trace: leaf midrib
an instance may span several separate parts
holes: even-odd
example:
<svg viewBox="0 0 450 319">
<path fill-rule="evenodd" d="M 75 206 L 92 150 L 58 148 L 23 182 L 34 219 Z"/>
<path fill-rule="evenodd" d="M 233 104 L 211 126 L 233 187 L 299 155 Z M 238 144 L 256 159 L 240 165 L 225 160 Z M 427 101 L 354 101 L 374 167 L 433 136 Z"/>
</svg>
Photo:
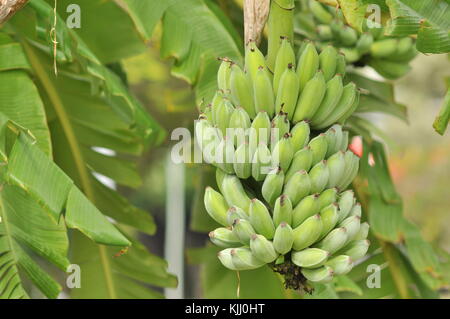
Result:
<svg viewBox="0 0 450 319">
<path fill-rule="evenodd" d="M 59 95 L 50 78 L 29 44 L 24 40 L 22 44 L 34 72 L 37 77 L 45 89 L 63 129 L 72 152 L 71 153 L 75 163 L 75 166 L 79 174 L 80 178 L 81 187 L 89 200 L 95 203 L 95 194 L 92 186 L 90 182 L 90 174 L 85 164 L 81 149 L 74 132 L 73 128 L 63 104 L 62 100 Z M 110 263 L 107 257 L 106 246 L 98 245 L 100 260 L 103 270 L 108 294 L 111 299 L 117 299 L 117 295 Z"/>
</svg>

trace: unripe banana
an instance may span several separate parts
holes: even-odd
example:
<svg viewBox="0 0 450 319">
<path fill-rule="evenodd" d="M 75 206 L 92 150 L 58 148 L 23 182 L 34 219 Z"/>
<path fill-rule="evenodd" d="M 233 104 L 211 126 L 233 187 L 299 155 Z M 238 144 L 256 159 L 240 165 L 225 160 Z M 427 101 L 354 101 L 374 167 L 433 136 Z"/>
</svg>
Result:
<svg viewBox="0 0 450 319">
<path fill-rule="evenodd" d="M 245 69 L 251 80 L 254 81 L 256 77 L 256 74 L 261 66 L 264 68 L 266 67 L 266 63 L 265 58 L 261 51 L 258 48 L 255 42 L 251 40 L 247 45 L 246 51 L 245 54 Z"/>
<path fill-rule="evenodd" d="M 311 121 L 311 126 L 314 126 L 318 125 L 327 119 L 328 115 L 332 113 L 339 101 L 343 93 L 343 86 L 342 77 L 340 74 L 336 74 L 326 85 L 326 90 L 324 98 L 321 103 L 317 111 L 314 115 Z"/>
<path fill-rule="evenodd" d="M 311 181 L 308 174 L 304 169 L 295 173 L 288 181 L 285 186 L 283 190 L 284 194 L 288 196 L 294 206 L 298 203 L 301 199 L 310 194 L 311 188 Z"/>
<path fill-rule="evenodd" d="M 333 254 L 340 249 L 346 244 L 348 238 L 346 229 L 342 227 L 334 229 L 329 233 L 319 242 L 314 246 L 316 247 L 325 250 Z"/>
<path fill-rule="evenodd" d="M 252 236 L 250 243 L 250 248 L 251 250 L 253 255 L 258 259 L 266 263 L 270 263 L 274 261 L 278 256 L 271 241 L 267 240 L 263 235 L 256 235 L 256 234 Z"/>
<path fill-rule="evenodd" d="M 311 168 L 313 159 L 313 154 L 310 147 L 308 146 L 301 150 L 297 151 L 294 155 L 293 159 L 285 177 L 285 183 L 292 178 L 292 177 L 296 172 L 304 170 L 307 171 Z"/>
<path fill-rule="evenodd" d="M 325 80 L 326 81 L 328 81 L 335 76 L 336 72 L 337 60 L 338 52 L 333 46 L 329 45 L 319 54 L 320 65 L 320 69 L 322 70 Z"/>
<path fill-rule="evenodd" d="M 340 52 L 344 55 L 346 63 L 354 63 L 360 60 L 361 59 L 361 55 L 357 49 L 355 48 L 350 48 L 342 47 L 341 49 L 340 47 Z"/>
<path fill-rule="evenodd" d="M 313 13 L 314 17 L 322 23 L 325 24 L 329 24 L 331 23 L 333 19 L 333 15 L 320 3 L 314 0 L 309 0 L 309 8 L 312 13 Z"/>
<path fill-rule="evenodd" d="M 217 126 L 220 130 L 222 132 L 222 136 L 224 136 L 228 133 L 226 131 L 229 126 L 231 116 L 234 112 L 234 108 L 230 101 L 226 100 L 224 100 L 224 102 L 219 104 L 217 107 L 216 117 Z"/>
<path fill-rule="evenodd" d="M 272 161 L 271 153 L 266 144 L 260 143 L 257 148 L 252 161 L 252 174 L 253 178 L 257 181 L 263 181 L 267 175 L 270 170 Z"/>
<path fill-rule="evenodd" d="M 341 181 L 345 171 L 345 154 L 343 151 L 339 151 L 327 159 L 327 165 L 329 173 L 329 177 L 327 187 L 329 188 L 337 186 L 340 181 Z"/>
<path fill-rule="evenodd" d="M 315 269 L 302 269 L 302 273 L 306 279 L 312 282 L 319 283 L 326 283 L 330 282 L 333 278 L 334 273 L 332 268 L 328 266 L 324 265 L 319 268 Z"/>
<path fill-rule="evenodd" d="M 345 55 L 341 52 L 340 51 L 337 57 L 336 73 L 342 75 L 342 77 L 344 77 L 346 73 L 346 60 Z"/>
<path fill-rule="evenodd" d="M 312 154 L 313 158 L 312 159 L 312 163 L 314 164 L 318 163 L 324 159 L 327 153 L 328 145 L 326 136 L 323 132 L 321 134 L 311 140 L 308 145 L 310 147 Z"/>
<path fill-rule="evenodd" d="M 347 242 L 353 240 L 358 233 L 359 232 L 361 223 L 360 222 L 361 218 L 357 216 L 352 216 L 348 217 L 339 224 L 339 227 L 344 227 L 347 231 L 347 238 L 348 236 Z"/>
<path fill-rule="evenodd" d="M 354 192 L 352 190 L 348 190 L 341 193 L 340 196 L 338 203 L 339 207 L 339 222 L 343 221 L 349 214 L 356 200 L 354 196 Z"/>
<path fill-rule="evenodd" d="M 355 155 L 352 151 L 347 151 L 344 158 L 345 160 L 345 169 L 344 174 L 342 180 L 338 183 L 337 187 L 340 189 L 345 189 L 353 180 L 356 176 L 358 172 L 359 166 L 359 157 Z"/>
<path fill-rule="evenodd" d="M 340 255 L 335 257 L 334 257 L 326 262 L 325 266 L 326 265 L 333 269 L 335 275 L 344 275 L 351 271 L 351 268 L 352 270 L 354 264 L 352 260 L 349 256 L 345 255 Z"/>
<path fill-rule="evenodd" d="M 307 82 L 304 88 L 301 92 L 295 111 L 293 119 L 293 122 L 296 123 L 302 120 L 311 120 L 318 109 L 325 95 L 326 89 L 326 82 L 324 77 L 323 72 L 319 71 L 311 80 Z"/>
<path fill-rule="evenodd" d="M 302 121 L 298 123 L 291 129 L 291 132 L 290 132 L 292 136 L 291 143 L 294 149 L 294 153 L 302 149 L 308 144 L 310 135 L 310 129 L 309 125 L 306 121 Z"/>
<path fill-rule="evenodd" d="M 320 210 L 318 206 L 318 195 L 314 194 L 315 195 L 310 195 L 301 200 L 298 205 L 294 209 L 292 215 L 292 226 L 295 228 L 301 224 L 307 219 L 312 216 L 317 214 Z"/>
<path fill-rule="evenodd" d="M 220 247 L 232 247 L 239 246 L 240 242 L 236 235 L 230 229 L 226 228 L 218 228 L 213 231 L 209 233 L 210 240 L 216 245 Z"/>
<path fill-rule="evenodd" d="M 292 245 L 294 242 L 294 234 L 291 227 L 288 223 L 283 222 L 277 227 L 273 240 L 273 245 L 276 251 L 281 254 L 286 254 L 291 251 L 292 247 Z"/>
<path fill-rule="evenodd" d="M 296 108 L 298 95 L 299 91 L 299 82 L 298 77 L 296 73 L 293 68 L 293 64 L 289 64 L 283 73 L 280 79 L 277 94 L 275 106 L 275 111 L 278 112 L 282 111 L 286 113 L 289 119 L 292 120 Z"/>
<path fill-rule="evenodd" d="M 235 219 L 232 228 L 233 233 L 234 233 L 241 243 L 245 245 L 249 245 L 252 235 L 256 234 L 255 230 L 254 229 L 249 221 L 245 219 Z"/>
<path fill-rule="evenodd" d="M 234 105 L 243 107 L 246 111 L 249 114 L 250 118 L 254 118 L 256 114 L 255 111 L 253 99 L 252 85 L 249 79 L 239 66 L 233 63 L 231 70 L 230 83 L 231 95 Z"/>
<path fill-rule="evenodd" d="M 268 239 L 272 239 L 274 235 L 275 229 L 271 215 L 266 206 L 262 202 L 255 198 L 251 200 L 250 208 L 249 213 L 249 219 L 253 227 L 258 233 L 262 235 Z"/>
<path fill-rule="evenodd" d="M 228 225 L 227 219 L 227 215 L 228 205 L 224 198 L 221 194 L 210 187 L 207 187 L 205 191 L 204 202 L 206 210 L 210 216 L 212 218 L 221 225 L 226 226 Z"/>
<path fill-rule="evenodd" d="M 354 240 L 363 240 L 367 239 L 367 238 L 369 231 L 370 227 L 368 223 L 366 222 L 365 222 L 361 224 L 360 227 L 359 231 L 354 238 Z"/>
<path fill-rule="evenodd" d="M 224 92 L 226 92 L 230 90 L 230 84 L 231 66 L 232 62 L 228 59 L 226 58 L 225 58 L 218 59 L 222 61 L 218 71 L 217 80 L 219 90 L 221 90 Z"/>
<path fill-rule="evenodd" d="M 356 31 L 352 28 L 347 26 L 345 26 L 340 29 L 340 34 L 339 32 L 340 39 L 343 45 L 348 47 L 353 46 L 355 45 L 358 39 L 358 35 Z"/>
<path fill-rule="evenodd" d="M 242 107 L 238 107 L 234 109 L 230 117 L 229 122 L 228 128 L 241 128 L 245 129 L 250 128 L 251 122 L 250 118 L 247 113 Z M 229 134 L 224 134 L 227 135 Z"/>
<path fill-rule="evenodd" d="M 284 171 L 280 168 L 275 168 L 267 175 L 263 183 L 262 188 L 262 194 L 264 199 L 272 206 L 276 200 L 281 194 L 283 186 L 284 180 Z"/>
<path fill-rule="evenodd" d="M 277 95 L 279 91 L 280 81 L 283 75 L 288 67 L 293 68 L 295 67 L 296 60 L 294 52 L 292 47 L 287 38 L 283 38 L 281 41 L 281 45 L 278 51 L 276 60 L 275 65 L 273 81 L 273 94 Z M 297 82 L 297 88 L 298 84 Z M 297 80 L 298 81 L 298 77 Z"/>
<path fill-rule="evenodd" d="M 328 183 L 329 177 L 329 171 L 325 161 L 322 161 L 318 163 L 310 170 L 309 175 L 311 182 L 311 193 L 319 193 L 323 191 Z"/>
<path fill-rule="evenodd" d="M 282 112 L 281 112 L 276 115 L 272 121 L 271 126 L 271 133 L 270 140 L 271 150 L 274 150 L 273 149 L 279 140 L 287 133 L 289 133 L 290 129 L 290 123 L 286 113 Z"/>
<path fill-rule="evenodd" d="M 241 247 L 239 248 L 235 248 L 230 251 L 232 263 L 236 270 L 250 270 L 259 268 L 266 264 L 265 262 L 260 260 L 254 256 L 249 248 L 245 247 Z"/>
<path fill-rule="evenodd" d="M 248 217 L 247 213 L 240 208 L 235 206 L 233 206 L 229 208 L 227 212 L 227 225 L 229 226 L 233 226 L 235 220 L 238 219 L 248 219 Z"/>
<path fill-rule="evenodd" d="M 294 155 L 294 151 L 291 142 L 291 135 L 287 132 L 278 142 L 273 149 L 272 154 L 272 166 L 275 167 L 279 166 L 284 171 L 288 169 L 291 164 Z"/>
<path fill-rule="evenodd" d="M 349 139 L 349 132 L 347 131 L 343 131 L 342 134 L 342 139 L 340 147 L 340 150 L 345 151 L 348 149 Z"/>
<path fill-rule="evenodd" d="M 361 91 L 358 89 L 357 88 L 356 97 L 351 107 L 345 111 L 343 115 L 336 121 L 341 124 L 345 124 L 345 121 L 356 111 L 359 106 L 360 102 L 360 99 Z"/>
<path fill-rule="evenodd" d="M 220 169 L 216 169 L 216 173 L 215 175 L 216 179 L 216 183 L 219 189 L 220 193 L 224 193 L 223 192 L 222 186 L 224 177 L 227 175 L 224 171 Z"/>
<path fill-rule="evenodd" d="M 275 110 L 275 98 L 273 92 L 272 83 L 266 69 L 260 66 L 257 72 L 253 81 L 253 89 L 254 93 L 255 109 L 256 113 L 263 111 L 266 111 L 269 116 L 273 117 Z"/>
<path fill-rule="evenodd" d="M 384 59 L 374 59 L 370 61 L 369 65 L 373 68 L 382 76 L 388 79 L 396 79 L 401 77 L 411 70 L 411 68 L 407 62 L 403 61 L 395 62 L 396 61 L 391 61 Z"/>
<path fill-rule="evenodd" d="M 319 195 L 317 202 L 319 209 L 320 210 L 321 210 L 331 204 L 336 203 L 337 199 L 337 196 L 339 192 L 340 191 L 336 188 L 330 188 L 325 190 Z"/>
<path fill-rule="evenodd" d="M 343 249 L 343 250 L 342 254 L 349 256 L 352 260 L 356 261 L 363 257 L 366 254 L 370 244 L 369 240 L 356 240 L 351 242 Z"/>
<path fill-rule="evenodd" d="M 327 260 L 330 254 L 326 251 L 316 248 L 308 248 L 301 251 L 297 251 L 292 253 L 291 258 L 292 262 L 296 265 L 302 268 L 317 268 L 323 265 Z"/>
<path fill-rule="evenodd" d="M 322 221 L 323 225 L 321 234 L 319 238 L 319 240 L 325 237 L 336 225 L 338 221 L 339 216 L 338 213 L 338 209 L 337 205 L 333 203 L 326 207 L 321 210 L 320 214 Z"/>
<path fill-rule="evenodd" d="M 360 54 L 364 54 L 369 53 L 374 40 L 372 34 L 368 32 L 364 33 L 363 33 L 358 40 L 356 47 Z"/>
<path fill-rule="evenodd" d="M 361 218 L 362 213 L 361 209 L 361 205 L 360 203 L 356 203 L 352 208 L 349 214 L 349 216 L 356 216 L 360 218 Z"/>
<path fill-rule="evenodd" d="M 316 32 L 320 39 L 320 40 L 324 41 L 328 41 L 332 39 L 333 38 L 333 34 L 331 29 L 329 25 L 323 24 L 317 26 Z"/>
<path fill-rule="evenodd" d="M 354 107 L 354 103 L 358 98 L 359 92 L 356 87 L 355 83 L 351 82 L 344 87 L 342 95 L 339 101 L 333 111 L 329 115 L 326 120 L 315 126 L 318 130 L 329 126 L 336 122 L 345 115 L 348 110 Z"/>
<path fill-rule="evenodd" d="M 384 39 L 382 40 L 376 41 L 371 45 L 370 50 L 371 55 L 375 58 L 385 58 L 389 56 L 394 54 L 396 52 L 398 44 L 398 39 L 389 38 L 388 39 Z"/>
<path fill-rule="evenodd" d="M 273 214 L 273 218 L 274 226 L 277 227 L 283 222 L 284 222 L 290 225 L 292 221 L 293 206 L 291 201 L 287 195 L 284 194 L 277 198 L 277 199 L 274 206 Z"/>
<path fill-rule="evenodd" d="M 236 150 L 234 160 L 233 166 L 236 176 L 240 178 L 241 179 L 246 179 L 250 177 L 252 172 L 251 159 L 252 154 L 248 154 L 250 153 L 249 144 L 245 143 L 239 146 Z"/>
<path fill-rule="evenodd" d="M 408 53 L 414 45 L 412 38 L 408 37 L 401 38 L 398 42 L 396 53 L 398 55 L 402 56 Z"/>
<path fill-rule="evenodd" d="M 270 140 L 271 128 L 271 123 L 267 112 L 261 110 L 256 116 L 251 125 L 249 133 L 249 144 L 251 149 L 255 149 L 260 143 L 265 143 L 263 144 L 269 145 Z"/>
<path fill-rule="evenodd" d="M 215 158 L 215 162 L 220 169 L 224 170 L 228 174 L 234 174 L 235 171 L 233 167 L 235 152 L 234 148 L 233 141 L 229 139 L 225 136 L 221 141 L 217 147 Z"/>
<path fill-rule="evenodd" d="M 327 151 L 326 158 L 328 158 L 337 152 L 341 150 L 345 151 L 342 148 L 345 143 L 344 138 L 344 134 L 342 130 L 342 126 L 338 124 L 335 124 L 329 128 L 326 132 L 325 134 L 327 139 L 328 146 Z M 346 151 L 347 147 L 345 144 L 345 149 Z M 348 139 L 347 142 L 348 144 Z"/>
<path fill-rule="evenodd" d="M 316 73 L 319 68 L 319 55 L 315 47 L 312 43 L 307 43 L 299 59 L 297 67 L 297 73 L 299 77 L 299 87 L 301 93 L 307 84 L 313 77 Z"/>
<path fill-rule="evenodd" d="M 301 224 L 293 230 L 294 241 L 293 244 L 293 249 L 299 251 L 310 246 L 311 245 L 316 242 L 320 235 L 323 227 L 321 218 L 319 213 L 308 218 Z"/>
<path fill-rule="evenodd" d="M 247 195 L 238 177 L 231 175 L 224 175 L 222 182 L 222 193 L 225 199 L 229 206 L 236 206 L 242 208 L 247 213 L 250 205 L 250 199 Z"/>
<path fill-rule="evenodd" d="M 217 256 L 221 263 L 227 268 L 231 270 L 237 270 L 232 261 L 231 252 L 232 248 L 228 248 L 218 252 Z"/>
</svg>

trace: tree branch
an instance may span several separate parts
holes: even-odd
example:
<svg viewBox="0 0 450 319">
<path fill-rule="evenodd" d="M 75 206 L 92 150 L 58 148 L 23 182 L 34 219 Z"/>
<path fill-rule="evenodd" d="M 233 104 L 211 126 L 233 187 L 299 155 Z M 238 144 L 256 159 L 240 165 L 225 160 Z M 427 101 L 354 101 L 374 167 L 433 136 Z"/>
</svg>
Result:
<svg viewBox="0 0 450 319">
<path fill-rule="evenodd" d="M 11 17 L 26 4 L 29 0 L 0 0 L 0 24 L 2 24 L 8 20 Z"/>
</svg>

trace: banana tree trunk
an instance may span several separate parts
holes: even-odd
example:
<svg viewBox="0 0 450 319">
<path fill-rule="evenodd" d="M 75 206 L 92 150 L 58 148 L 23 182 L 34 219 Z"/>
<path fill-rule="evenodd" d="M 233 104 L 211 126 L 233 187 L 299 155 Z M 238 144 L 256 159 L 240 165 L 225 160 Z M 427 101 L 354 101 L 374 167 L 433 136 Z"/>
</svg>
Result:
<svg viewBox="0 0 450 319">
<path fill-rule="evenodd" d="M 0 25 L 4 23 L 5 22 L 26 4 L 29 0 L 0 0 Z"/>
</svg>

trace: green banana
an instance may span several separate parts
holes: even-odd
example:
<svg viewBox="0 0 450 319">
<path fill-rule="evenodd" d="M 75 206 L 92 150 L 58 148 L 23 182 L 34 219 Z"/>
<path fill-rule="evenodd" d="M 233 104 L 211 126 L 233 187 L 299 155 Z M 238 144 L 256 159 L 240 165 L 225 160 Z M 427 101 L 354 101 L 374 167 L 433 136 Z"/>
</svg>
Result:
<svg viewBox="0 0 450 319">
<path fill-rule="evenodd" d="M 349 214 L 356 200 L 354 196 L 354 192 L 352 190 L 348 190 L 341 193 L 340 196 L 338 203 L 339 209 L 339 222 L 343 221 Z"/>
<path fill-rule="evenodd" d="M 225 58 L 219 58 L 220 61 L 222 61 L 219 68 L 217 78 L 218 88 L 224 92 L 228 92 L 230 89 L 230 84 L 231 66 L 232 62 L 229 59 Z"/>
<path fill-rule="evenodd" d="M 320 235 L 319 240 L 324 238 L 336 225 L 338 220 L 339 215 L 338 214 L 338 209 L 336 204 L 330 204 L 330 205 L 322 209 L 320 213 L 323 225 L 321 234 Z"/>
<path fill-rule="evenodd" d="M 267 175 L 268 172 L 270 171 L 272 159 L 270 151 L 265 143 L 260 143 L 257 148 L 252 160 L 252 165 L 251 169 L 253 178 L 257 181 L 263 181 Z"/>
<path fill-rule="evenodd" d="M 326 283 L 330 282 L 333 278 L 334 273 L 332 268 L 328 266 L 324 265 L 326 266 L 321 266 L 320 268 L 314 269 L 302 269 L 302 273 L 306 279 L 312 282 L 319 283 Z"/>
<path fill-rule="evenodd" d="M 296 123 L 302 120 L 311 120 L 318 109 L 325 95 L 326 89 L 326 82 L 322 71 L 319 70 L 313 78 L 307 82 L 305 86 L 301 92 L 295 111 L 293 118 L 293 122 Z"/>
<path fill-rule="evenodd" d="M 356 216 L 360 218 L 361 218 L 362 213 L 361 209 L 361 205 L 360 203 L 356 203 L 352 208 L 350 212 L 349 216 Z"/>
<path fill-rule="evenodd" d="M 248 217 L 247 213 L 240 208 L 235 206 L 233 206 L 229 208 L 227 212 L 227 225 L 229 226 L 233 226 L 235 220 L 238 219 L 247 219 Z"/>
<path fill-rule="evenodd" d="M 308 146 L 300 150 L 295 153 L 293 159 L 285 177 L 285 183 L 292 178 L 292 177 L 296 172 L 304 170 L 307 171 L 311 168 L 313 160 L 313 154 L 310 147 Z"/>
<path fill-rule="evenodd" d="M 222 250 L 217 254 L 218 258 L 224 267 L 225 267 L 231 270 L 238 270 L 234 265 L 232 261 L 231 252 L 232 248 L 229 248 Z"/>
<path fill-rule="evenodd" d="M 358 100 L 359 91 L 357 89 L 355 83 L 351 82 L 344 86 L 342 95 L 339 101 L 333 111 L 329 115 L 326 120 L 315 126 L 318 129 L 322 129 L 331 125 L 336 122 L 345 115 L 348 110 L 354 107 L 354 102 Z"/>
<path fill-rule="evenodd" d="M 335 228 L 329 233 L 319 242 L 314 247 L 319 248 L 327 251 L 331 254 L 333 254 L 340 249 L 346 244 L 348 238 L 346 229 L 342 227 L 338 228 Z"/>
<path fill-rule="evenodd" d="M 270 140 L 271 127 L 271 123 L 267 112 L 261 110 L 256 116 L 251 125 L 249 132 L 249 141 L 250 149 L 255 149 L 259 143 L 263 143 L 269 145 Z"/>
<path fill-rule="evenodd" d="M 298 62 L 297 67 L 297 73 L 299 77 L 299 88 L 301 93 L 303 91 L 306 85 L 313 77 L 317 72 L 319 68 L 319 55 L 315 47 L 312 43 L 307 43 L 303 50 Z"/>
<path fill-rule="evenodd" d="M 263 111 L 267 112 L 270 117 L 273 117 L 275 110 L 275 100 L 273 92 L 273 89 L 270 77 L 267 73 L 267 70 L 261 66 L 256 73 L 253 81 L 254 101 L 255 109 L 256 113 Z"/>
<path fill-rule="evenodd" d="M 236 270 L 249 270 L 256 269 L 262 267 L 265 263 L 254 256 L 249 248 L 245 247 L 241 247 L 239 248 L 235 248 L 230 251 L 232 264 Z"/>
<path fill-rule="evenodd" d="M 296 62 L 296 58 L 292 47 L 288 39 L 283 37 L 281 40 L 281 45 L 278 51 L 275 63 L 274 75 L 273 80 L 273 92 L 276 96 L 279 91 L 280 81 L 287 68 L 294 68 Z M 298 77 L 297 80 L 297 88 L 298 86 Z"/>
<path fill-rule="evenodd" d="M 308 145 L 310 147 L 312 154 L 313 158 L 312 159 L 312 163 L 315 164 L 323 160 L 327 154 L 328 146 L 326 135 L 322 132 L 321 134 L 311 140 Z"/>
<path fill-rule="evenodd" d="M 341 253 L 348 256 L 354 261 L 356 261 L 363 257 L 366 254 L 370 244 L 369 240 L 365 239 L 366 240 L 356 240 L 351 242 L 343 249 L 343 253 Z"/>
<path fill-rule="evenodd" d="M 320 235 L 322 230 L 323 224 L 320 215 L 316 214 L 308 218 L 301 224 L 293 230 L 293 234 L 294 240 L 293 245 L 293 249 L 299 251 L 303 249 L 308 247 L 316 242 Z"/>
<path fill-rule="evenodd" d="M 218 117 L 217 122 L 217 126 L 220 130 L 222 132 L 222 136 L 226 136 L 226 130 L 229 126 L 229 122 L 232 115 L 234 111 L 234 108 L 232 104 L 227 100 L 223 101 L 225 102 L 219 104 L 218 107 L 216 115 Z"/>
<path fill-rule="evenodd" d="M 301 199 L 310 194 L 311 188 L 311 181 L 308 174 L 304 169 L 295 173 L 288 181 L 285 186 L 283 190 L 284 194 L 288 196 L 294 206 L 298 203 Z"/>
<path fill-rule="evenodd" d="M 254 229 L 249 221 L 245 219 L 235 219 L 233 223 L 232 230 L 235 235 L 243 245 L 249 245 L 252 235 L 256 234 L 255 230 Z"/>
<path fill-rule="evenodd" d="M 337 57 L 336 73 L 342 75 L 342 77 L 344 77 L 346 73 L 346 60 L 345 55 L 341 52 L 340 51 Z"/>
<path fill-rule="evenodd" d="M 320 194 L 318 198 L 318 206 L 319 210 L 321 210 L 326 207 L 336 202 L 337 198 L 338 190 L 335 188 L 329 188 L 331 189 L 327 189 Z"/>
<path fill-rule="evenodd" d="M 339 227 L 343 227 L 346 229 L 347 233 L 347 238 L 348 236 L 347 242 L 353 240 L 358 233 L 360 229 L 360 224 L 361 226 L 360 220 L 361 218 L 357 216 L 351 216 L 349 217 L 348 217 L 343 221 L 339 224 Z"/>
<path fill-rule="evenodd" d="M 274 246 L 272 242 L 268 240 L 262 235 L 256 235 L 256 234 L 252 236 L 250 243 L 250 248 L 253 255 L 258 259 L 266 263 L 270 263 L 277 259 L 278 255 L 274 248 Z"/>
<path fill-rule="evenodd" d="M 344 275 L 351 271 L 352 268 L 354 263 L 350 257 L 345 255 L 340 255 L 335 257 L 334 257 L 326 262 L 325 266 L 326 265 L 333 269 L 335 275 Z"/>
<path fill-rule="evenodd" d="M 336 73 L 337 61 L 338 52 L 337 51 L 332 45 L 329 45 L 319 54 L 320 68 L 322 70 L 324 77 L 327 82 L 332 78 L 334 77 Z"/>
<path fill-rule="evenodd" d="M 292 249 L 292 245 L 294 242 L 294 234 L 290 225 L 282 221 L 275 231 L 275 234 L 273 238 L 273 245 L 276 251 L 281 254 L 287 254 Z"/>
<path fill-rule="evenodd" d="M 210 240 L 216 245 L 222 247 L 233 247 L 241 244 L 240 243 L 240 242 L 236 235 L 230 229 L 226 228 L 218 228 L 213 231 L 209 233 Z"/>
<path fill-rule="evenodd" d="M 355 45 L 358 39 L 358 35 L 356 31 L 352 28 L 344 25 L 340 30 L 339 34 L 340 40 L 344 46 L 351 46 Z"/>
<path fill-rule="evenodd" d="M 344 138 L 344 133 L 342 130 L 342 126 L 338 124 L 335 124 L 329 128 L 326 132 L 327 141 L 328 145 L 326 157 L 328 158 L 337 152 L 341 150 L 346 150 L 347 148 L 348 138 L 346 142 Z M 343 148 L 343 145 L 345 149 L 341 149 Z"/>
<path fill-rule="evenodd" d="M 266 206 L 262 202 L 255 198 L 251 200 L 249 212 L 249 219 L 253 227 L 258 233 L 262 235 L 268 239 L 272 239 L 274 235 L 275 229 L 272 218 Z"/>
<path fill-rule="evenodd" d="M 328 188 L 335 187 L 337 186 L 340 181 L 341 181 L 345 171 L 345 156 L 343 151 L 339 151 L 330 157 L 327 161 L 327 165 L 329 173 L 329 177 L 327 186 Z"/>
<path fill-rule="evenodd" d="M 329 24 L 333 21 L 333 16 L 326 8 L 322 6 L 322 4 L 314 0 L 310 0 L 308 4 L 309 4 L 309 8 L 313 14 L 315 18 L 324 24 Z"/>
<path fill-rule="evenodd" d="M 401 77 L 411 70 L 411 68 L 408 63 L 401 61 L 400 62 L 377 59 L 374 59 L 370 61 L 369 65 L 373 68 L 382 76 L 388 79 L 392 79 L 393 80 Z"/>
<path fill-rule="evenodd" d="M 324 41 L 328 41 L 332 39 L 333 37 L 332 31 L 330 27 L 331 26 L 329 26 L 325 24 L 322 24 L 317 26 L 316 31 L 317 35 L 319 36 L 320 40 Z"/>
<path fill-rule="evenodd" d="M 357 49 L 360 54 L 365 54 L 369 53 L 374 40 L 372 34 L 368 32 L 364 33 L 363 33 L 358 40 L 356 46 Z"/>
<path fill-rule="evenodd" d="M 237 128 L 241 128 L 245 129 L 250 128 L 251 124 L 251 122 L 250 118 L 247 113 L 242 107 L 238 107 L 234 109 L 229 119 L 228 126 L 228 128 L 232 128 L 236 129 Z M 229 134 L 224 134 L 227 135 Z"/>
<path fill-rule="evenodd" d="M 308 144 L 310 135 L 310 129 L 309 125 L 306 121 L 303 121 L 299 122 L 292 128 L 290 132 L 292 136 L 291 143 L 294 149 L 294 153 L 302 149 Z"/>
<path fill-rule="evenodd" d="M 371 55 L 375 58 L 385 58 L 392 55 L 396 52 L 398 45 L 399 44 L 397 39 L 389 38 L 373 42 L 372 46 L 371 44 L 370 51 Z"/>
<path fill-rule="evenodd" d="M 369 231 L 370 226 L 369 225 L 367 222 L 361 223 L 359 231 L 354 238 L 354 240 L 363 240 L 367 239 Z"/>
<path fill-rule="evenodd" d="M 224 198 L 221 194 L 210 187 L 207 187 L 205 191 L 204 198 L 204 202 L 207 213 L 212 217 L 215 221 L 224 226 L 228 226 L 227 217 L 228 205 Z"/>
<path fill-rule="evenodd" d="M 215 162 L 219 168 L 223 170 L 228 174 L 232 174 L 235 172 L 233 166 L 234 159 L 235 153 L 233 142 L 225 136 L 221 141 L 217 147 L 215 157 Z"/>
<path fill-rule="evenodd" d="M 258 48 L 256 44 L 253 40 L 250 40 L 247 46 L 245 54 L 245 70 L 250 77 L 251 80 L 254 81 L 259 68 L 261 67 L 265 68 L 266 64 L 265 58 L 261 51 Z"/>
<path fill-rule="evenodd" d="M 275 111 L 278 112 L 282 111 L 285 112 L 291 121 L 294 116 L 294 112 L 296 108 L 298 95 L 299 91 L 299 86 L 298 77 L 293 68 L 293 64 L 289 64 L 283 73 L 279 81 L 279 87 L 277 93 L 275 105 Z"/>
<path fill-rule="evenodd" d="M 250 151 L 248 143 L 244 143 L 239 146 L 236 150 L 235 154 L 233 167 L 236 175 L 238 177 L 241 179 L 246 179 L 250 177 L 252 172 L 251 156 L 252 158 L 254 154 L 250 154 L 249 155 Z"/>
<path fill-rule="evenodd" d="M 361 59 L 361 55 L 357 49 L 355 48 L 348 48 L 342 47 L 344 48 L 340 48 L 340 52 L 342 53 L 345 58 L 346 63 L 355 63 Z"/>
<path fill-rule="evenodd" d="M 248 212 L 249 207 L 251 202 L 242 185 L 238 177 L 228 174 L 223 177 L 221 189 L 222 189 L 222 193 L 227 203 L 231 206 L 236 206 L 241 208 L 245 211 Z"/>
<path fill-rule="evenodd" d="M 277 143 L 273 149 L 272 154 L 272 167 L 280 166 L 282 170 L 287 170 L 291 164 L 294 154 L 294 150 L 291 143 L 291 137 L 290 133 L 286 133 Z"/>
<path fill-rule="evenodd" d="M 274 226 L 277 227 L 283 222 L 284 222 L 290 225 L 292 221 L 293 206 L 291 201 L 287 195 L 284 194 L 277 198 L 275 202 L 273 213 L 273 218 Z"/>
<path fill-rule="evenodd" d="M 292 225 L 294 228 L 298 226 L 311 216 L 316 215 L 320 211 L 318 205 L 318 195 L 314 194 L 315 195 L 310 195 L 301 200 L 298 205 L 294 209 L 292 215 Z"/>
<path fill-rule="evenodd" d="M 276 200 L 280 195 L 282 191 L 284 180 L 284 171 L 280 168 L 275 168 L 267 175 L 263 183 L 262 188 L 262 194 L 264 199 L 272 206 Z"/>
<path fill-rule="evenodd" d="M 330 254 L 326 251 L 316 248 L 308 248 L 301 251 L 297 251 L 292 253 L 291 258 L 292 262 L 296 265 L 302 268 L 317 268 L 323 265 L 327 260 Z"/>
<path fill-rule="evenodd" d="M 343 177 L 337 186 L 340 189 L 345 189 L 353 180 L 356 176 L 358 172 L 359 166 L 359 157 L 356 155 L 351 151 L 347 151 L 344 156 L 345 162 L 345 168 L 344 172 Z"/>
<path fill-rule="evenodd" d="M 309 175 L 311 182 L 311 193 L 319 193 L 323 191 L 328 183 L 329 177 L 329 171 L 325 161 L 321 161 L 318 163 L 310 170 Z"/>
<path fill-rule="evenodd" d="M 325 95 L 317 111 L 314 115 L 311 120 L 311 126 L 313 127 L 320 124 L 327 119 L 328 115 L 332 113 L 339 101 L 343 93 L 343 88 L 342 75 L 336 74 L 326 85 L 326 90 Z"/>
<path fill-rule="evenodd" d="M 233 101 L 234 105 L 243 107 L 246 111 L 249 114 L 250 118 L 254 118 L 256 114 L 253 99 L 252 84 L 249 79 L 239 66 L 233 64 L 231 68 L 230 85 L 232 101 Z"/>
<path fill-rule="evenodd" d="M 290 129 L 290 123 L 286 113 L 282 112 L 279 112 L 274 118 L 272 121 L 271 125 L 270 136 L 270 140 L 271 150 L 274 150 L 273 149 L 279 140 L 287 133 L 289 133 Z"/>
</svg>

